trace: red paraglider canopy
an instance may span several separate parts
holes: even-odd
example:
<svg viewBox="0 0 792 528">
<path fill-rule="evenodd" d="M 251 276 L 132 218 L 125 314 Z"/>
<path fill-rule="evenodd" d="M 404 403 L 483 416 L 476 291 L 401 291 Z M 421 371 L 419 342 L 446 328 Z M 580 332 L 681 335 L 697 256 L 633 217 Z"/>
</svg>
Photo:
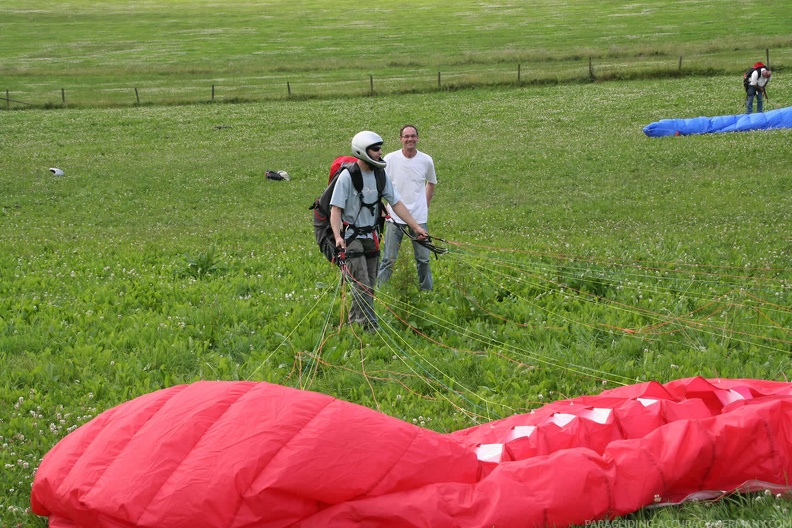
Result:
<svg viewBox="0 0 792 528">
<path fill-rule="evenodd" d="M 622 387 L 594 395 L 555 402 L 533 411 L 449 434 L 437 433 L 326 395 L 264 383 L 242 382 L 200 382 L 157 391 L 110 409 L 64 438 L 46 455 L 36 475 L 32 492 L 33 512 L 49 517 L 50 528 L 192 527 L 369 526 L 564 526 L 625 515 L 648 505 L 716 495 L 735 490 L 788 490 L 792 468 L 792 384 L 769 381 L 690 378 L 662 384 L 652 382 Z"/>
</svg>

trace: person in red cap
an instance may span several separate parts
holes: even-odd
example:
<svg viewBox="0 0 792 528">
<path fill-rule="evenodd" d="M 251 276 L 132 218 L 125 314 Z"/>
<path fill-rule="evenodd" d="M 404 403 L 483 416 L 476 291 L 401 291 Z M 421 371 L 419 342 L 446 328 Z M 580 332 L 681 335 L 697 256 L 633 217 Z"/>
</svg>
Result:
<svg viewBox="0 0 792 528">
<path fill-rule="evenodd" d="M 763 95 L 766 99 L 766 85 L 771 79 L 772 71 L 761 62 L 757 62 L 747 76 L 747 100 L 746 105 L 747 109 L 746 113 L 751 114 L 753 110 L 753 102 L 755 97 L 757 102 L 756 107 L 758 113 L 763 112 Z"/>
</svg>

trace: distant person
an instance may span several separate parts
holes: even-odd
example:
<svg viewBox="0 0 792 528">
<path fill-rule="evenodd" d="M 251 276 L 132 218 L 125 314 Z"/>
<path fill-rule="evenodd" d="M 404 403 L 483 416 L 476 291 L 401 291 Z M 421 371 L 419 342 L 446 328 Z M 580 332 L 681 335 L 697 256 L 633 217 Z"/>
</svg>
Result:
<svg viewBox="0 0 792 528">
<path fill-rule="evenodd" d="M 428 237 L 427 230 L 415 221 L 384 171 L 386 163 L 381 156 L 382 138 L 373 131 L 361 131 L 352 138 L 351 151 L 357 163 L 339 173 L 331 199 L 330 222 L 338 252 L 344 252 L 346 268 L 351 279 L 352 300 L 348 322 L 361 324 L 366 331 L 377 331 L 378 325 L 373 305 L 373 294 L 376 283 L 379 259 L 379 241 L 375 230 L 380 213 L 378 205 L 380 198 L 384 198 L 392 210 L 399 214 L 420 239 Z M 361 193 L 355 190 L 350 170 L 360 173 L 363 185 Z M 380 194 L 377 183 L 377 178 L 385 178 L 385 184 Z"/>
<path fill-rule="evenodd" d="M 384 159 L 387 163 L 387 173 L 410 213 L 423 229 L 427 230 L 428 210 L 434 194 L 437 181 L 433 160 L 429 155 L 417 150 L 418 134 L 417 128 L 412 125 L 404 125 L 400 131 L 401 149 L 387 154 Z M 379 285 L 385 284 L 391 277 L 404 234 L 401 228 L 391 224 L 385 229 L 383 257 L 379 270 Z M 430 250 L 416 241 L 412 241 L 413 250 L 420 289 L 425 291 L 432 290 L 433 284 L 430 266 Z M 388 211 L 393 221 L 406 228 L 405 221 L 388 205 Z M 417 233 L 411 228 L 407 228 L 414 237 Z"/>
<path fill-rule="evenodd" d="M 766 99 L 766 88 L 767 84 L 771 79 L 772 71 L 761 62 L 757 62 L 754 66 L 746 75 L 747 103 L 746 102 L 747 109 L 746 113 L 751 114 L 753 110 L 753 103 L 755 96 L 757 101 L 756 108 L 759 113 L 763 112 L 763 95 Z"/>
</svg>

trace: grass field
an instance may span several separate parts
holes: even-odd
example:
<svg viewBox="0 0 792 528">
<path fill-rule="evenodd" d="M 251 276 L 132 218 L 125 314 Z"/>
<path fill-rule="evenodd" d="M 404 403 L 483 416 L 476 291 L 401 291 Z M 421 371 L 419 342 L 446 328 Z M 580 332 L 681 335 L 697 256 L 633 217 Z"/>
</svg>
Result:
<svg viewBox="0 0 792 528">
<path fill-rule="evenodd" d="M 709 1 L 632 3 L 614 1 L 526 2 L 511 0 L 490 4 L 466 0 L 451 3 L 433 0 L 407 7 L 397 2 L 382 2 L 366 9 L 351 1 L 252 2 L 166 1 L 131 2 L 127 0 L 95 1 L 7 0 L 0 8 L 0 93 L 7 91 L 13 107 L 124 105 L 218 101 L 260 100 L 307 97 L 429 91 L 442 87 L 518 83 L 528 83 L 589 82 L 589 58 L 596 78 L 628 78 L 677 75 L 741 74 L 746 64 L 769 57 L 773 66 L 782 69 L 792 62 L 791 13 L 782 3 Z"/>
<path fill-rule="evenodd" d="M 481 90 L 357 100 L 206 106 L 14 112 L 4 115 L 2 178 L 2 309 L 4 329 L 0 339 L 4 377 L 3 461 L 11 472 L 4 481 L 7 504 L 23 511 L 33 466 L 64 433 L 103 409 L 157 388 L 199 379 L 261 379 L 327 392 L 411 421 L 421 417 L 431 427 L 444 432 L 535 406 L 557 397 L 599 392 L 605 384 L 704 375 L 783 379 L 789 367 L 788 313 L 765 302 L 751 308 L 745 297 L 722 307 L 713 326 L 695 329 L 696 317 L 671 336 L 604 333 L 595 323 L 643 327 L 639 309 L 654 301 L 654 315 L 685 302 L 697 307 L 739 287 L 782 307 L 789 305 L 789 177 L 784 169 L 792 135 L 785 131 L 649 140 L 639 130 L 652 118 L 686 113 L 685 80 L 565 86 L 562 105 L 550 102 L 544 89 Z M 437 290 L 430 296 L 416 298 L 409 258 L 404 258 L 391 286 L 380 293 L 382 318 L 400 327 L 384 306 L 412 315 L 411 324 L 454 348 L 445 351 L 416 335 L 402 344 L 403 364 L 385 341 L 342 333 L 320 350 L 327 363 L 318 371 L 293 371 L 318 345 L 325 311 L 338 315 L 331 288 L 337 274 L 315 250 L 306 206 L 322 187 L 328 159 L 345 150 L 349 136 L 362 126 L 382 131 L 392 146 L 399 123 L 418 120 L 425 149 L 435 155 L 441 179 L 431 227 L 436 236 L 473 245 L 434 262 Z M 466 268 L 489 256 L 505 259 L 531 276 L 553 276 L 542 286 L 502 283 L 515 289 L 513 302 L 498 301 L 500 285 L 488 285 Z M 731 78 L 717 78 L 707 87 L 714 95 L 698 113 L 713 114 L 733 100 Z M 439 364 L 441 373 L 471 391 L 444 391 L 431 375 L 414 378 L 411 366 Z M 580 292 L 605 282 L 605 296 L 633 307 L 626 311 L 587 301 Z M 262 176 L 265 168 L 289 170 L 292 182 L 268 182 Z M 645 273 L 647 267 L 670 275 L 676 285 L 660 287 Z M 460 296 L 460 285 L 479 282 L 481 287 Z M 50 177 L 49 166 L 64 168 L 64 178 Z M 383 371 L 397 372 L 369 386 Z M 361 353 L 366 359 L 367 376 L 360 369 Z M 469 330 L 448 330 L 448 322 Z M 488 316 L 491 309 L 508 322 Z M 515 372 L 513 359 L 526 366 Z"/>
<path fill-rule="evenodd" d="M 595 393 L 610 385 L 702 375 L 785 380 L 790 368 L 790 218 L 789 131 L 648 139 L 640 128 L 661 118 L 739 113 L 743 95 L 734 74 L 703 77 L 475 89 L 399 95 L 266 101 L 242 104 L 43 109 L 0 112 L 0 460 L 0 527 L 45 525 L 27 512 L 30 484 L 39 459 L 64 435 L 105 409 L 151 390 L 200 379 L 255 379 L 318 390 L 439 431 L 450 431 L 535 407 L 558 398 Z M 313 241 L 308 205 L 321 190 L 331 159 L 347 151 L 350 137 L 360 129 L 374 129 L 386 138 L 385 150 L 398 148 L 397 128 L 408 121 L 420 126 L 422 148 L 434 156 L 440 179 L 429 231 L 453 243 L 450 253 L 433 262 L 436 291 L 418 297 L 409 255 L 403 254 L 391 285 L 379 292 L 377 309 L 386 325 L 383 335 L 358 337 L 344 328 L 320 347 L 324 318 L 338 323 L 337 271 L 323 260 Z M 241 1 L 219 19 L 195 3 L 68 3 L 68 14 L 51 2 L 12 3 L 0 6 L 0 44 L 16 58 L 0 55 L 0 78 L 56 86 L 69 67 L 67 49 L 83 50 L 96 34 L 95 64 L 81 64 L 75 75 L 92 88 L 136 78 L 136 65 L 169 86 L 195 69 L 248 76 L 261 65 L 220 37 L 214 62 L 201 39 L 168 39 L 178 26 L 201 36 L 219 24 L 238 35 L 255 28 L 247 42 L 280 57 L 283 50 L 268 40 L 275 19 L 295 43 L 299 21 L 277 2 L 270 15 L 252 16 L 261 8 Z M 439 31 L 435 54 L 426 33 L 408 39 L 418 68 L 508 58 L 519 37 L 493 15 L 496 11 L 544 36 L 553 57 L 571 57 L 589 49 L 599 57 L 636 54 L 647 48 L 708 51 L 713 46 L 743 62 L 755 60 L 748 49 L 728 49 L 721 19 L 688 27 L 687 5 L 705 21 L 710 8 L 747 30 L 764 18 L 775 45 L 785 39 L 774 4 L 703 2 L 661 8 L 604 2 L 591 16 L 602 25 L 568 26 L 570 39 L 559 39 L 553 24 L 530 24 L 534 13 L 505 2 L 501 10 L 465 4 L 477 31 Z M 790 503 L 760 494 L 703 505 L 638 512 L 637 521 L 704 522 L 728 519 L 786 521 Z M 304 48 L 287 60 L 298 73 L 321 67 L 333 72 L 343 56 L 364 57 L 369 52 L 348 38 L 317 62 L 309 30 Z M 340 1 L 333 12 L 306 1 L 305 28 L 339 27 L 349 11 Z M 384 5 L 358 20 L 364 26 L 371 16 L 396 29 L 397 8 Z M 427 2 L 419 12 L 439 29 L 451 8 Z M 792 105 L 784 75 L 777 75 L 771 93 L 773 105 Z M 63 39 L 30 39 L 70 20 L 75 30 Z M 402 37 L 391 29 L 376 54 L 390 62 L 402 54 L 386 46 Z M 629 35 L 647 35 L 661 26 L 678 26 L 671 36 L 648 43 Z M 115 52 L 115 42 L 138 42 L 140 60 Z M 579 20 L 583 3 L 567 2 L 553 8 Z M 266 169 L 287 169 L 292 182 L 266 181 Z M 672 332 L 647 332 L 660 324 L 672 325 Z M 65 177 L 51 177 L 48 167 L 62 167 Z M 600 39 L 610 32 L 616 44 L 605 46 Z M 177 48 L 169 65 L 161 54 Z M 409 332 L 399 316 L 421 332 Z"/>
</svg>

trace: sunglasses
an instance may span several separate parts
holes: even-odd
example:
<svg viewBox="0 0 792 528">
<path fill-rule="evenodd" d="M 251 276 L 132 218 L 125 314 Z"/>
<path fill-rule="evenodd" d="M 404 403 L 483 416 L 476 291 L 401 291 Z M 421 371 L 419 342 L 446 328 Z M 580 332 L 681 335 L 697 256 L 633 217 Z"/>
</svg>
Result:
<svg viewBox="0 0 792 528">
<path fill-rule="evenodd" d="M 377 151 L 381 151 L 381 146 L 372 146 L 367 149 L 369 150 L 377 152 Z"/>
</svg>

